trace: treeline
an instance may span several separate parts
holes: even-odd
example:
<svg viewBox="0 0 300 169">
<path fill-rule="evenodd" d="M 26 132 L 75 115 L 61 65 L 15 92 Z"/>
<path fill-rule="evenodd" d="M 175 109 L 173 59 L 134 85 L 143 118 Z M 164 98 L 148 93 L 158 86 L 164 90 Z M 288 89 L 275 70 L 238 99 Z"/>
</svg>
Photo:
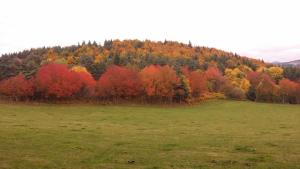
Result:
<svg viewBox="0 0 300 169">
<path fill-rule="evenodd" d="M 294 103 L 300 103 L 300 89 L 299 85 L 300 69 L 295 67 L 280 67 L 265 63 L 261 61 L 240 56 L 236 54 L 212 48 L 194 46 L 190 43 L 186 44 L 170 41 L 159 42 L 132 40 L 108 40 L 102 45 L 95 42 L 84 43 L 68 47 L 41 48 L 28 50 L 22 52 L 3 55 L 0 59 L 0 96 L 14 100 L 66 100 L 70 99 L 83 100 L 117 101 L 122 100 L 134 100 L 146 102 L 192 102 L 215 97 L 229 98 L 242 100 L 247 99 L 255 101 Z"/>
<path fill-rule="evenodd" d="M 282 77 L 283 68 L 277 67 L 273 67 L 257 71 L 253 71 L 248 67 L 244 66 L 233 69 L 226 69 L 224 76 L 219 69 L 215 67 L 209 67 L 206 71 L 191 70 L 187 67 L 181 67 L 178 71 L 167 65 L 162 66 L 158 65 L 149 65 L 142 69 L 114 65 L 110 65 L 97 81 L 92 76 L 85 67 L 75 66 L 70 69 L 65 64 L 58 64 L 52 63 L 41 66 L 35 75 L 28 79 L 22 74 L 0 81 L 0 93 L 10 99 L 15 100 L 63 100 L 67 99 L 86 100 L 95 100 L 116 102 L 120 100 L 133 100 L 164 103 L 178 102 L 180 103 L 197 101 L 214 96 L 224 96 L 228 98 L 243 100 L 247 99 L 255 101 L 293 103 L 300 103 L 300 84 Z"/>
<path fill-rule="evenodd" d="M 22 51 L 17 53 L 5 54 L 0 57 L 0 80 L 2 80 L 12 76 L 15 76 L 21 73 L 25 75 L 26 78 L 33 76 L 42 64 L 54 62 L 68 65 L 70 67 L 77 65 L 84 66 L 91 73 L 94 78 L 98 78 L 105 71 L 107 66 L 112 64 L 124 66 L 132 66 L 140 68 L 140 69 L 152 64 L 161 65 L 168 65 L 172 67 L 177 67 L 186 66 L 193 70 L 205 70 L 209 67 L 217 67 L 223 74 L 226 68 L 235 68 L 241 65 L 245 65 L 249 67 L 254 71 L 261 67 L 270 67 L 270 64 L 266 64 L 262 61 L 240 56 L 234 53 L 224 51 L 213 48 L 194 46 L 190 43 L 186 44 L 171 41 L 157 42 L 150 41 L 128 40 L 121 41 L 119 40 L 106 40 L 102 45 L 95 42 L 91 42 L 65 47 L 60 47 L 60 46 L 48 48 L 44 47 L 40 48 Z M 284 67 L 284 76 L 289 79 L 296 80 L 300 78 L 300 69 L 295 67 Z"/>
<path fill-rule="evenodd" d="M 123 66 L 134 67 L 141 69 L 149 65 L 168 65 L 172 67 L 177 67 L 186 66 L 193 70 L 205 70 L 211 66 L 217 67 L 222 72 L 224 72 L 226 68 L 234 68 L 240 65 L 245 65 L 254 70 L 261 66 L 265 66 L 265 64 L 261 61 L 240 56 L 236 54 L 211 48 L 195 46 L 193 47 L 191 43 L 185 44 L 171 41 L 157 42 L 150 41 L 128 40 L 121 41 L 119 40 L 106 40 L 102 45 L 95 42 L 91 42 L 65 47 L 56 46 L 58 47 L 32 49 L 17 53 L 7 54 L 3 55 L 0 59 L 0 80 L 2 80 L 12 76 L 15 76 L 21 73 L 27 78 L 29 78 L 35 74 L 40 66 L 47 63 L 56 63 L 65 64 L 69 67 L 78 66 L 84 66 L 92 75 L 95 79 L 99 78 L 106 69 L 106 67 L 112 64 Z"/>
</svg>

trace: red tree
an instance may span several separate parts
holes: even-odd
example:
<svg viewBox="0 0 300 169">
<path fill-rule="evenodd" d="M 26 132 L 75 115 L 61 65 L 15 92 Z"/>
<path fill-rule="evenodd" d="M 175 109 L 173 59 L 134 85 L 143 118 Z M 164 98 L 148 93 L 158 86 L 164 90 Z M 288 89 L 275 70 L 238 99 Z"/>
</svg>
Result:
<svg viewBox="0 0 300 169">
<path fill-rule="evenodd" d="M 248 89 L 247 95 L 246 93 L 248 99 L 254 101 L 256 100 L 256 89 L 260 82 L 261 82 L 262 78 L 262 75 L 264 74 L 257 72 L 252 72 L 252 71 L 247 73 L 246 77 L 249 81 L 251 85 L 250 86 L 249 91 Z"/>
<path fill-rule="evenodd" d="M 82 87 L 82 83 L 79 76 L 78 77 L 76 72 L 74 72 L 70 71 L 65 65 L 59 64 L 46 64 L 48 65 L 43 65 L 38 71 L 36 75 L 36 88 L 38 92 L 40 92 L 41 95 L 46 98 L 52 97 L 57 98 L 65 98 L 70 97 L 74 95 L 78 92 L 79 92 Z"/>
<path fill-rule="evenodd" d="M 300 102 L 300 83 L 296 82 L 298 84 L 296 88 L 297 88 L 297 89 L 295 93 L 296 97 L 296 103 L 299 104 Z"/>
<path fill-rule="evenodd" d="M 208 84 L 208 87 L 211 92 L 219 92 L 221 89 L 223 83 L 224 85 L 225 81 L 225 80 L 218 68 L 211 67 L 209 68 L 205 71 L 205 76 L 207 80 Z"/>
<path fill-rule="evenodd" d="M 140 73 L 141 80 L 145 91 L 148 96 L 153 96 L 157 95 L 156 90 L 156 86 L 158 86 L 158 79 L 160 68 L 160 66 L 152 65 L 149 66 L 144 68 Z"/>
<path fill-rule="evenodd" d="M 205 73 L 197 71 L 192 71 L 191 73 L 188 69 L 184 68 L 183 67 L 182 72 L 189 80 L 189 84 L 191 89 L 192 96 L 197 97 L 201 95 L 203 93 L 207 92 L 208 88 L 207 87 L 207 82 Z"/>
<path fill-rule="evenodd" d="M 27 98 L 33 96 L 34 91 L 33 90 L 33 84 L 31 80 L 26 80 L 24 76 L 25 75 L 20 74 L 18 75 L 5 80 L 0 83 L 0 93 L 2 93 L 2 94 L 13 98 L 17 100 L 18 99 Z"/>
<path fill-rule="evenodd" d="M 141 83 L 137 71 L 124 67 L 114 65 L 109 67 L 108 68 L 105 73 L 101 76 L 97 83 L 97 95 L 101 97 L 108 97 L 112 98 L 125 97 L 133 97 L 139 95 L 141 91 Z"/>
<path fill-rule="evenodd" d="M 144 89 L 147 95 L 151 97 L 154 96 L 154 97 L 165 98 L 171 99 L 173 97 L 174 93 L 174 86 L 178 83 L 178 79 L 175 71 L 169 66 L 168 65 L 164 66 L 151 65 L 149 66 L 144 68 L 140 73 L 140 75 Z"/>
<path fill-rule="evenodd" d="M 279 88 L 275 83 L 267 74 L 263 74 L 261 77 L 262 80 L 260 82 L 256 88 L 256 101 L 263 101 L 272 102 L 276 102 L 280 99 L 278 97 L 279 95 Z"/>
<path fill-rule="evenodd" d="M 283 79 L 279 82 L 281 98 L 283 103 L 287 103 L 285 102 L 292 103 L 297 103 L 297 99 L 299 96 L 298 97 L 298 92 L 300 88 L 299 89 L 299 84 L 288 79 Z"/>
<path fill-rule="evenodd" d="M 80 86 L 79 97 L 91 97 L 95 95 L 95 90 L 96 82 L 92 76 L 89 72 L 75 72 L 74 71 L 76 78 L 80 84 L 78 85 Z"/>
<path fill-rule="evenodd" d="M 251 72 L 247 73 L 247 76 L 246 76 L 250 83 L 252 87 L 256 88 L 262 79 L 262 74 L 258 72 Z"/>
</svg>

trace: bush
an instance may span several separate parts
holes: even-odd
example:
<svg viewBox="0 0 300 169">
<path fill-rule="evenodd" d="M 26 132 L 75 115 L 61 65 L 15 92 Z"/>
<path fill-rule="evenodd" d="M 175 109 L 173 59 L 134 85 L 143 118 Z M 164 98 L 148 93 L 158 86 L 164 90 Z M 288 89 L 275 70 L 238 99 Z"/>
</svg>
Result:
<svg viewBox="0 0 300 169">
<path fill-rule="evenodd" d="M 70 71 L 65 65 L 61 64 L 46 64 L 48 65 L 43 65 L 38 71 L 36 75 L 35 85 L 36 89 L 37 92 L 40 93 L 41 97 L 46 98 L 69 98 L 73 96 L 78 93 L 81 89 L 83 84 L 80 77 L 78 76 L 76 72 Z"/>
<path fill-rule="evenodd" d="M 124 67 L 113 65 L 112 64 L 100 78 L 97 83 L 97 96 L 101 97 L 102 98 L 115 98 L 113 99 L 122 98 L 133 97 L 137 96 L 141 93 L 142 87 L 140 79 L 137 71 Z"/>
<path fill-rule="evenodd" d="M 279 88 L 271 78 L 267 75 L 263 75 L 262 78 L 261 82 L 259 84 L 256 89 L 256 101 L 274 102 L 280 102 L 279 91 L 280 93 Z"/>
<path fill-rule="evenodd" d="M 16 100 L 21 99 L 27 99 L 32 96 L 33 96 L 34 91 L 33 90 L 33 84 L 31 80 L 26 80 L 23 74 L 19 74 L 19 75 L 9 78 L 5 80 L 0 83 L 0 93 L 4 95 L 12 98 Z"/>
<path fill-rule="evenodd" d="M 227 86 L 224 91 L 226 97 L 229 98 L 233 99 L 244 100 L 245 98 L 245 94 L 243 90 L 237 87 L 229 86 Z"/>
</svg>

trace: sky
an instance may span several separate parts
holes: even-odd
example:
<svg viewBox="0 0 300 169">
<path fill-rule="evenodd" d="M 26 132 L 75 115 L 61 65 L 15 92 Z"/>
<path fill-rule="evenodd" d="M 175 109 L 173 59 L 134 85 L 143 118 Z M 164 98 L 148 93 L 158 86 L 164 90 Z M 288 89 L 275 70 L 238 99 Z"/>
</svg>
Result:
<svg viewBox="0 0 300 169">
<path fill-rule="evenodd" d="M 193 45 L 212 47 L 237 53 L 241 55 L 265 60 L 269 62 L 278 61 L 288 61 L 300 59 L 300 1 L 296 0 L 105 0 L 0 0 L 0 54 L 14 52 L 37 47 L 61 45 L 66 46 L 89 40 L 103 43 L 104 39 L 138 39 L 143 40 L 147 39 L 157 41 L 172 40 L 187 43 L 191 41 Z"/>
</svg>

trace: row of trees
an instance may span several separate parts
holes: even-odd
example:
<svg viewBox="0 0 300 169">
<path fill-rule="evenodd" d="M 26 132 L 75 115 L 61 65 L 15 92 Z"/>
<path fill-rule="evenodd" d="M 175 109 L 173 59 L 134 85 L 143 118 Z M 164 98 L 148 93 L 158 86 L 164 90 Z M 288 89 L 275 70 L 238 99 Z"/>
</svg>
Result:
<svg viewBox="0 0 300 169">
<path fill-rule="evenodd" d="M 231 52 L 227 52 L 213 48 L 194 46 L 191 43 L 187 44 L 171 41 L 156 42 L 147 40 L 143 41 L 135 40 L 106 40 L 103 44 L 91 42 L 70 46 L 64 47 L 39 48 L 22 51 L 17 53 L 5 54 L 0 57 L 0 81 L 19 74 L 23 74 L 26 78 L 30 78 L 36 74 L 40 66 L 44 64 L 51 63 L 65 64 L 69 67 L 80 66 L 84 66 L 93 77 L 94 79 L 98 79 L 106 70 L 108 66 L 113 64 L 128 67 L 134 67 L 141 69 L 150 65 L 168 65 L 176 69 L 179 67 L 188 67 L 191 71 L 199 70 L 204 71 L 211 67 L 215 67 L 219 69 L 222 74 L 226 74 L 226 69 L 234 69 L 244 65 L 254 71 L 264 69 L 268 69 L 273 66 L 262 61 L 240 56 Z M 300 78 L 300 68 L 294 67 L 283 67 L 283 77 L 296 81 Z"/>
<path fill-rule="evenodd" d="M 22 74 L 0 81 L 0 94 L 15 100 L 24 100 L 28 99 L 37 100 L 50 100 L 73 99 L 89 100 L 93 99 L 115 101 L 124 99 L 129 100 L 138 99 L 136 100 L 164 102 L 188 102 L 202 99 L 215 93 L 224 94 L 226 97 L 236 99 L 249 99 L 255 101 L 292 103 L 300 103 L 300 84 L 283 77 L 283 70 L 279 67 L 273 67 L 266 69 L 259 69 L 255 71 L 244 65 L 238 67 L 233 69 L 227 68 L 224 74 L 216 67 L 210 67 L 204 71 L 198 70 L 192 70 L 187 67 L 171 67 L 167 65 L 151 65 L 147 66 L 142 69 L 131 67 L 112 65 L 108 66 L 104 73 L 96 80 L 85 67 L 79 66 L 73 66 L 70 70 L 66 65 L 52 63 L 41 66 L 35 75 L 28 79 Z"/>
<path fill-rule="evenodd" d="M 96 98 L 104 100 L 133 99 L 137 98 L 142 99 L 173 102 L 174 101 L 188 101 L 193 97 L 198 97 L 202 94 L 208 91 L 207 81 L 205 79 L 206 75 L 212 84 L 211 90 L 216 90 L 220 87 L 215 86 L 222 80 L 221 74 L 216 68 L 211 68 L 204 72 L 196 71 L 191 71 L 187 68 L 183 68 L 177 72 L 169 66 L 150 65 L 141 70 L 137 69 L 114 65 L 109 66 L 99 79 L 95 80 L 87 70 L 83 67 L 78 66 L 68 69 L 66 65 L 60 64 L 46 64 L 39 68 L 35 76 L 27 80 L 24 75 L 20 74 L 14 77 L 9 78 L 0 82 L 0 93 L 5 96 L 9 97 L 16 100 L 25 99 L 46 99 L 50 100 L 57 99 L 91 99 Z"/>
</svg>

